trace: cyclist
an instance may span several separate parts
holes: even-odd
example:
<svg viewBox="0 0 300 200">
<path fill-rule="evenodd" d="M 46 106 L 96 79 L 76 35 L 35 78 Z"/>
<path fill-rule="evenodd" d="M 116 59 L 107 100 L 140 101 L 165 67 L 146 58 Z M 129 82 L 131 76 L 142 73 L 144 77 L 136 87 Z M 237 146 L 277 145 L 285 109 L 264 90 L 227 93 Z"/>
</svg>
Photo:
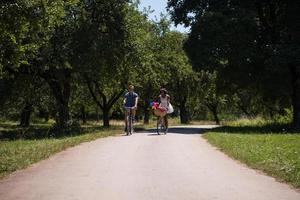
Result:
<svg viewBox="0 0 300 200">
<path fill-rule="evenodd" d="M 129 84 L 128 91 L 125 95 L 124 101 L 125 113 L 125 133 L 127 130 L 127 117 L 130 113 L 130 111 L 132 111 L 132 115 L 133 119 L 134 122 L 137 106 L 138 102 L 138 98 L 139 98 L 138 94 L 134 92 L 134 86 Z"/>
<path fill-rule="evenodd" d="M 159 108 L 161 108 L 161 109 L 166 111 L 166 113 L 170 113 L 167 111 L 169 111 L 170 105 L 170 96 L 168 94 L 167 90 L 165 88 L 161 88 L 160 91 L 159 99 L 160 105 L 159 103 Z M 166 128 L 166 133 L 168 130 L 168 119 L 166 114 L 164 117 L 164 120 Z"/>
</svg>

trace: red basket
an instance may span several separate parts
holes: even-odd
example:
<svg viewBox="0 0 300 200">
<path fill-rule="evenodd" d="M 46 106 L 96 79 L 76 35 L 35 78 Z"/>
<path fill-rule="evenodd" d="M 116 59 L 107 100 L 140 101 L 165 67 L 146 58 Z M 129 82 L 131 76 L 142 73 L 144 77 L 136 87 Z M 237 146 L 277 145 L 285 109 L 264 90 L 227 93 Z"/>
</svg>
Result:
<svg viewBox="0 0 300 200">
<path fill-rule="evenodd" d="M 158 116 L 159 117 L 164 117 L 167 113 L 168 112 L 158 109 L 154 109 L 153 111 L 154 115 Z"/>
</svg>

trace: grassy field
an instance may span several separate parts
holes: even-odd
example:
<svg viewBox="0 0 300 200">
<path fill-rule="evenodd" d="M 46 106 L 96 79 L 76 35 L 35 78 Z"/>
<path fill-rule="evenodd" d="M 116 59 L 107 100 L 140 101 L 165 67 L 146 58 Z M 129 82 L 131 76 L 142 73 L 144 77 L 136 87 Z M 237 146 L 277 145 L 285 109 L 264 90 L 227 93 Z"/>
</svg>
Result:
<svg viewBox="0 0 300 200">
<path fill-rule="evenodd" d="M 5 133 L 5 137 L 0 140 L 0 179 L 7 175 L 19 169 L 25 168 L 34 163 L 47 158 L 52 155 L 68 148 L 79 144 L 85 142 L 91 141 L 99 138 L 116 135 L 122 133 L 122 126 L 114 126 L 108 129 L 106 129 L 98 125 L 90 124 L 83 126 L 83 131 L 79 134 L 71 136 L 65 137 L 55 138 L 51 138 L 44 137 L 46 132 L 50 128 L 51 124 L 36 124 L 28 128 L 24 129 L 17 127 L 15 123 L 9 122 L 1 123 L 0 124 L 0 133 Z M 6 136 L 11 133 L 14 133 L 17 132 L 15 136 L 11 138 Z M 37 137 L 39 139 L 33 139 L 33 137 Z M 18 139 L 13 138 L 17 135 Z M 19 137 L 24 136 L 23 139 Z"/>
<path fill-rule="evenodd" d="M 267 174 L 277 178 L 277 180 L 287 182 L 300 189 L 300 134 L 287 131 L 289 129 L 282 125 L 277 125 L 265 123 L 261 123 L 246 121 L 236 122 L 232 123 L 228 126 L 217 128 L 207 133 L 202 137 L 206 138 L 211 143 L 230 156 L 242 162 L 255 169 L 263 170 Z"/>
</svg>

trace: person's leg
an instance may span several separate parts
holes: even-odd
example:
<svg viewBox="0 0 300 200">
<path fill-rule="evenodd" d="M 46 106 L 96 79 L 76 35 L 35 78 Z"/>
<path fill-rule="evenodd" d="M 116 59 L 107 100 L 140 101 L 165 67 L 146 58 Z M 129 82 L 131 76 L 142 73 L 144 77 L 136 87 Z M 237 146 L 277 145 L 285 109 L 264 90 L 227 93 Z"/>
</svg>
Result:
<svg viewBox="0 0 300 200">
<path fill-rule="evenodd" d="M 166 131 L 168 128 L 168 118 L 166 114 L 164 117 L 165 127 L 166 125 Z"/>
<path fill-rule="evenodd" d="M 125 122 L 124 120 L 125 124 L 124 122 L 125 126 L 125 131 L 127 131 L 127 123 L 128 125 L 127 117 L 129 114 L 129 109 L 125 108 Z"/>
<path fill-rule="evenodd" d="M 136 108 L 133 108 L 132 111 L 133 122 L 135 122 Z"/>
</svg>

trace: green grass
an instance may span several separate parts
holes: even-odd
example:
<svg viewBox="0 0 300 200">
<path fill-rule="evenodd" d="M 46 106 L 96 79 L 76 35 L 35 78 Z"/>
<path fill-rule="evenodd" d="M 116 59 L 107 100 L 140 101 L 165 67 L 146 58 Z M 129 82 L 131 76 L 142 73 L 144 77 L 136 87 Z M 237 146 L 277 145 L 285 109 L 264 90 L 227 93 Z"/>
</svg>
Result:
<svg viewBox="0 0 300 200">
<path fill-rule="evenodd" d="M 113 127 L 109 129 L 101 128 L 92 125 L 84 126 L 84 131 L 79 135 L 66 137 L 56 138 L 44 138 L 36 140 L 32 139 L 5 140 L 0 141 L 0 179 L 11 173 L 17 170 L 25 168 L 32 164 L 44 159 L 45 159 L 54 154 L 61 151 L 84 142 L 88 142 L 99 138 L 116 135 L 122 133 L 121 127 Z M 12 129 L 13 125 L 2 129 Z"/>
<path fill-rule="evenodd" d="M 228 155 L 242 162 L 255 169 L 263 170 L 267 174 L 276 178 L 281 181 L 287 182 L 300 189 L 300 134 L 287 132 L 283 125 L 274 125 L 266 123 L 256 124 L 257 123 L 252 124 L 248 121 L 247 123 L 235 123 L 230 126 L 227 126 L 215 129 L 207 133 L 203 137 L 205 138 L 213 145 L 217 147 Z"/>
</svg>

